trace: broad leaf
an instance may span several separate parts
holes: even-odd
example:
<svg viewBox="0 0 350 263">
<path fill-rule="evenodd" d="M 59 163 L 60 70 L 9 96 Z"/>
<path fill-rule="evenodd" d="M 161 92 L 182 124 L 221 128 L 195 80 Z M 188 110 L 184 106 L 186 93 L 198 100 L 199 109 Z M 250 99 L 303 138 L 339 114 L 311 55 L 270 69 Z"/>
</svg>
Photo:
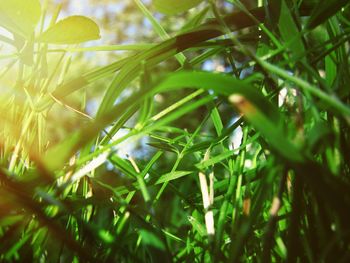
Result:
<svg viewBox="0 0 350 263">
<path fill-rule="evenodd" d="M 299 59 L 304 55 L 305 51 L 305 50 L 300 34 L 299 30 L 293 18 L 289 8 L 288 7 L 284 0 L 282 0 L 281 3 L 281 10 L 278 27 L 281 34 L 283 40 L 285 41 L 286 45 L 291 51 L 295 59 Z"/>
<path fill-rule="evenodd" d="M 60 21 L 51 27 L 47 30 L 40 36 L 39 41 L 46 43 L 57 44 L 76 44 L 92 40 L 100 39 L 100 31 L 98 26 L 95 22 L 88 18 L 83 16 L 70 16 Z"/>
<path fill-rule="evenodd" d="M 9 31 L 13 33 L 21 36 L 27 39 L 31 36 L 40 18 L 41 14 L 41 6 L 39 0 L 2 0 L 0 3 L 0 26 L 4 27 Z"/>
<path fill-rule="evenodd" d="M 156 87 L 154 92 L 161 92 L 193 87 L 214 91 L 217 95 L 229 96 L 232 94 L 239 94 L 248 99 L 259 108 L 264 110 L 265 114 L 275 123 L 279 123 L 279 115 L 276 108 L 268 101 L 264 97 L 264 96 L 247 81 L 238 79 L 222 74 L 202 72 L 188 72 L 184 71 L 169 75 Z"/>
<path fill-rule="evenodd" d="M 154 0 L 153 2 L 155 7 L 158 11 L 167 15 L 171 15 L 180 13 L 188 10 L 194 7 L 203 1 L 204 0 L 175 0 L 177 1 L 171 0 Z"/>
</svg>

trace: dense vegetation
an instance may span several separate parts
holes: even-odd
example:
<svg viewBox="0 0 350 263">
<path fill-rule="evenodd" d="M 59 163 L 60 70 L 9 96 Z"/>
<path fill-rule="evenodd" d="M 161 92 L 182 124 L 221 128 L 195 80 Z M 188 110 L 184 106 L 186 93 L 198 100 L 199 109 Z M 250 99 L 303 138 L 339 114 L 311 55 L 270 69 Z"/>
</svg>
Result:
<svg viewBox="0 0 350 263">
<path fill-rule="evenodd" d="M 82 14 L 64 17 L 59 14 L 65 5 L 55 5 L 54 1 L 24 0 L 0 1 L 1 49 L 0 158 L 0 262 L 9 262 L 319 262 L 350 262 L 350 69 L 349 65 L 350 7 L 347 0 L 267 0 L 263 1 L 213 0 L 177 0 L 129 1 L 128 7 L 135 16 L 137 43 L 128 44 L 108 43 L 86 46 L 80 44 L 101 38 L 103 27 Z M 143 38 L 150 43 L 142 42 L 145 22 L 154 34 Z M 107 55 L 95 63 L 98 57 L 102 52 Z M 117 21 L 109 20 L 110 30 Z"/>
</svg>

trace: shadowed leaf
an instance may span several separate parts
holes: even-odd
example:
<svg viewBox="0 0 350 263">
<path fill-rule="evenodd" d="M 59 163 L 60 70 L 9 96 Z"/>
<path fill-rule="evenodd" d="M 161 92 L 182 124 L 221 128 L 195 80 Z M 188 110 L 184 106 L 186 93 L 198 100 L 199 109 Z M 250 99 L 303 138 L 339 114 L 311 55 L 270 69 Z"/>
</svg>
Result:
<svg viewBox="0 0 350 263">
<path fill-rule="evenodd" d="M 320 0 L 318 4 L 316 4 L 306 27 L 310 29 L 314 28 L 324 22 L 339 11 L 344 6 L 350 2 L 347 0 Z"/>
</svg>

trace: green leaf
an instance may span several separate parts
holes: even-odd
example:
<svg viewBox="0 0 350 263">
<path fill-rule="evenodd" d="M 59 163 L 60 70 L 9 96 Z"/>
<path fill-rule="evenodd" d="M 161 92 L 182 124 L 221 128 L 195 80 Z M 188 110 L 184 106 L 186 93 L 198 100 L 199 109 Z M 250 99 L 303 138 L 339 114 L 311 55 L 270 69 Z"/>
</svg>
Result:
<svg viewBox="0 0 350 263">
<path fill-rule="evenodd" d="M 198 232 L 201 237 L 207 236 L 206 235 L 206 231 L 205 226 L 200 220 L 202 217 L 200 213 L 196 210 L 194 210 L 192 214 L 192 216 L 188 216 L 188 220 L 192 226 L 195 231 Z"/>
<path fill-rule="evenodd" d="M 137 178 L 137 174 L 131 164 L 124 159 L 120 158 L 119 156 L 114 154 L 114 155 L 111 156 L 110 160 L 116 168 L 117 168 L 121 171 L 126 175 L 130 176 L 132 178 Z"/>
<path fill-rule="evenodd" d="M 150 22 L 157 33 L 163 40 L 169 39 L 170 37 L 167 33 L 166 31 L 153 15 L 152 15 L 144 5 L 141 0 L 134 0 L 137 5 L 144 15 Z M 182 53 L 180 53 L 175 56 L 180 64 L 183 66 L 185 62 L 186 58 Z"/>
<path fill-rule="evenodd" d="M 211 118 L 215 128 L 218 136 L 221 136 L 223 128 L 223 124 L 221 119 L 220 114 L 216 106 L 214 106 L 214 107 L 211 111 Z"/>
<path fill-rule="evenodd" d="M 140 233 L 142 237 L 142 241 L 144 244 L 152 246 L 160 250 L 165 250 L 165 247 L 163 243 L 158 236 L 155 235 L 155 234 L 144 229 L 142 229 L 141 228 Z"/>
<path fill-rule="evenodd" d="M 53 146 L 47 153 L 43 159 L 43 161 L 48 169 L 54 171 L 52 170 L 60 169 L 63 164 L 70 158 L 73 152 L 72 148 L 75 144 L 79 138 L 79 134 L 75 133 L 61 143 Z"/>
<path fill-rule="evenodd" d="M 5 227 L 10 226 L 17 223 L 17 222 L 22 221 L 24 216 L 22 215 L 8 215 L 10 216 L 2 217 L 0 220 L 0 225 L 1 227 Z"/>
<path fill-rule="evenodd" d="M 102 241 L 108 244 L 110 244 L 114 242 L 114 236 L 108 231 L 104 229 L 100 229 L 98 233 L 98 234 Z"/>
<path fill-rule="evenodd" d="M 286 45 L 291 51 L 296 59 L 300 58 L 305 54 L 305 50 L 301 37 L 299 30 L 297 26 L 287 5 L 284 0 L 282 0 L 281 3 L 281 10 L 278 27 L 281 34 L 283 40 L 285 41 Z"/>
<path fill-rule="evenodd" d="M 100 31 L 98 25 L 92 20 L 84 16 L 70 16 L 58 22 L 47 30 L 40 36 L 38 40 L 45 43 L 58 44 L 76 44 L 92 40 L 100 39 Z"/>
<path fill-rule="evenodd" d="M 21 238 L 18 242 L 14 243 L 12 247 L 6 251 L 5 257 L 6 261 L 10 261 L 10 260 L 14 255 L 18 253 L 19 250 L 23 247 L 25 243 L 29 240 L 30 236 L 31 235 L 27 234 L 22 238 Z"/>
<path fill-rule="evenodd" d="M 163 184 L 163 183 L 173 181 L 193 173 L 192 171 L 173 171 L 175 172 L 170 172 L 162 175 L 158 177 L 153 177 L 146 183 L 148 187 L 149 186 Z M 119 195 L 123 195 L 129 193 L 131 189 L 135 190 L 140 189 L 140 186 L 138 182 L 134 182 L 132 185 L 128 186 L 121 186 L 114 189 Z M 96 180 L 99 184 L 104 185 L 103 182 Z"/>
<path fill-rule="evenodd" d="M 228 75 L 205 72 L 193 71 L 183 71 L 173 74 L 171 74 L 160 83 L 158 85 L 153 92 L 156 93 L 180 89 L 187 88 L 200 88 L 214 91 L 217 95 L 229 96 L 232 94 L 239 94 L 248 99 L 259 108 L 264 110 L 267 116 L 274 122 L 279 123 L 279 115 L 276 108 L 256 89 L 248 81 L 237 79 Z"/>
<path fill-rule="evenodd" d="M 334 140 L 335 139 L 330 136 L 332 135 L 332 131 L 328 123 L 324 121 L 320 121 L 316 123 L 315 123 L 310 130 L 307 135 L 309 148 L 314 149 L 325 144 L 325 142 L 330 142 Z M 324 143 L 321 142 L 323 141 Z"/>
<path fill-rule="evenodd" d="M 192 173 L 192 171 L 173 171 L 175 172 L 170 172 L 166 174 L 164 174 L 158 178 L 152 178 L 150 182 L 150 184 L 154 184 L 155 185 L 160 184 L 174 180 L 175 180 L 184 176 L 188 175 Z"/>
<path fill-rule="evenodd" d="M 231 95 L 229 98 L 230 102 L 234 104 L 240 111 L 244 116 L 263 136 L 267 141 L 272 148 L 282 156 L 288 160 L 295 162 L 303 162 L 304 158 L 298 148 L 291 142 L 287 139 L 282 129 L 274 124 L 269 117 L 265 115 L 262 108 L 257 108 L 245 98 L 239 95 Z"/>
<path fill-rule="evenodd" d="M 199 170 L 204 170 L 208 167 L 213 166 L 213 165 L 218 163 L 230 157 L 234 154 L 235 151 L 233 150 L 227 150 L 220 154 L 205 161 L 203 161 L 195 165 Z"/>
<path fill-rule="evenodd" d="M 204 0 L 175 0 L 177 1 L 171 0 L 154 0 L 153 3 L 155 7 L 158 11 L 167 15 L 171 15 L 181 13 L 190 9 L 196 6 Z"/>
<path fill-rule="evenodd" d="M 8 30 L 13 33 L 21 36 L 28 39 L 34 31 L 36 26 L 39 21 L 41 14 L 41 6 L 39 0 L 11 0 L 9 1 L 0 1 L 0 25 Z"/>
<path fill-rule="evenodd" d="M 171 74 L 157 85 L 146 91 L 142 90 L 136 93 L 121 103 L 114 106 L 113 108 L 97 118 L 93 123 L 88 125 L 72 136 L 79 139 L 75 143 L 70 139 L 51 149 L 46 154 L 45 161 L 50 160 L 48 164 L 52 168 L 58 167 L 59 163 L 63 164 L 62 161 L 64 157 L 67 162 L 68 158 L 83 145 L 98 134 L 102 128 L 106 126 L 115 120 L 116 116 L 126 110 L 140 101 L 143 97 L 162 92 L 187 88 L 201 88 L 214 91 L 217 95 L 223 95 L 227 97 L 233 94 L 239 94 L 250 101 L 257 108 L 263 111 L 267 119 L 277 128 L 279 128 L 280 118 L 279 114 L 275 106 L 270 103 L 250 82 L 233 78 L 233 77 L 222 74 L 215 74 L 207 72 L 188 72 L 184 71 Z M 175 116 L 167 116 L 172 118 L 164 121 L 168 122 L 172 121 L 193 108 L 188 109 L 184 106 L 179 113 L 177 111 Z M 191 107 L 196 107 L 204 102 L 206 103 L 213 99 L 209 96 L 189 105 Z M 58 150 L 63 150 L 62 158 L 57 161 L 56 155 Z M 164 125 L 165 122 L 158 122 L 157 124 L 153 124 L 151 129 L 148 132 L 155 128 L 158 125 Z M 67 145 L 64 150 L 62 146 L 65 142 Z M 142 131 L 147 133 L 147 128 Z"/>
<path fill-rule="evenodd" d="M 149 142 L 151 143 L 146 143 L 151 146 L 159 149 L 165 151 L 171 152 L 178 153 L 179 151 L 176 147 L 168 143 L 160 142 Z"/>
<path fill-rule="evenodd" d="M 246 81 L 237 79 L 223 74 L 216 74 L 204 72 L 180 72 L 171 75 L 158 85 L 155 89 L 156 92 L 168 91 L 186 87 L 193 87 L 211 90 L 220 95 L 230 96 L 230 101 L 243 113 L 245 117 L 265 138 L 269 142 L 270 146 L 285 158 L 294 162 L 301 162 L 303 159 L 299 151 L 286 137 L 280 124 L 280 117 L 277 110 L 253 85 Z"/>
</svg>

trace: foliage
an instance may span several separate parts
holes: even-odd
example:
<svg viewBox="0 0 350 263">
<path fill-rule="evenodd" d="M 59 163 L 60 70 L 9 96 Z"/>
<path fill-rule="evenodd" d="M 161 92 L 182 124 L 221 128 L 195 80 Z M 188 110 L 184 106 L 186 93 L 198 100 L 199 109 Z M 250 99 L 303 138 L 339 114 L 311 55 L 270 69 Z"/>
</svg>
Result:
<svg viewBox="0 0 350 263">
<path fill-rule="evenodd" d="M 330 261 L 345 262 L 349 260 L 350 222 L 350 145 L 349 68 L 350 7 L 347 1 L 294 1 L 290 0 L 240 1 L 180 1 L 156 0 L 151 3 L 134 0 L 134 10 L 146 20 L 160 39 L 158 43 L 143 43 L 81 47 L 77 44 L 99 39 L 103 32 L 91 18 L 79 15 L 58 19 L 62 5 L 54 6 L 53 2 L 33 0 L 15 0 L 0 2 L 0 26 L 8 31 L 10 36 L 2 35 L 1 73 L 0 194 L 0 260 L 4 262 L 169 262 L 326 262 Z M 123 57 L 92 68 L 78 54 L 108 52 L 113 60 L 115 51 L 127 51 Z M 173 33 L 171 23 L 181 18 L 184 23 Z M 99 101 L 95 110 L 91 104 Z"/>
</svg>

